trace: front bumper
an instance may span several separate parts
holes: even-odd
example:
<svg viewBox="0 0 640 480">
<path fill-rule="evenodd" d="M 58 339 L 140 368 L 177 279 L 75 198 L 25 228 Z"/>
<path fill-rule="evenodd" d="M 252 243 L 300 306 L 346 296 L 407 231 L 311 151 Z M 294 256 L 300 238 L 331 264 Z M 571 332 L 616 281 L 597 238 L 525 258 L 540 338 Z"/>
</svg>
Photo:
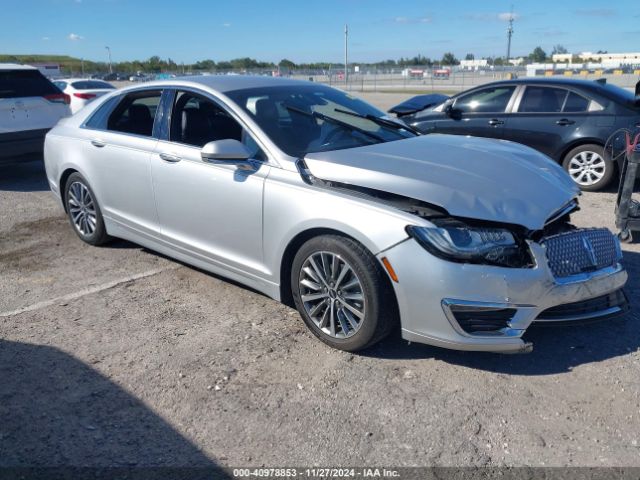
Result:
<svg viewBox="0 0 640 480">
<path fill-rule="evenodd" d="M 543 247 L 535 243 L 529 243 L 536 264 L 534 268 L 513 269 L 483 265 L 461 264 L 449 262 L 430 255 L 414 239 L 409 239 L 377 255 L 381 259 L 386 256 L 398 278 L 398 282 L 393 284 L 399 307 L 403 338 L 412 341 L 461 350 L 501 352 L 526 352 L 532 349 L 531 344 L 526 344 L 521 338 L 525 331 L 544 312 L 554 307 L 601 297 L 621 289 L 627 281 L 627 273 L 621 265 L 589 273 L 571 282 L 558 282 L 549 269 Z M 498 311 L 515 311 L 506 328 L 498 332 L 491 332 L 470 334 L 464 331 L 451 313 L 451 305 L 479 306 Z M 575 315 L 568 320 L 581 320 Z M 611 314 L 617 312 L 609 311 L 602 314 Z M 567 320 L 558 316 L 557 321 Z M 591 318 L 598 317 L 591 312 Z"/>
</svg>

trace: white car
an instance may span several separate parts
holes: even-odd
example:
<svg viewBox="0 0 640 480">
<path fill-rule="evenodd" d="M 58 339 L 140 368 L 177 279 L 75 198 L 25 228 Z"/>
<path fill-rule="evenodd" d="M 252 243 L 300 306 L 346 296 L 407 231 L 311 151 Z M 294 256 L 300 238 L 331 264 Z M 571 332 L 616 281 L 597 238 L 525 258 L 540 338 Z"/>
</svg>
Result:
<svg viewBox="0 0 640 480">
<path fill-rule="evenodd" d="M 69 97 L 63 93 L 40 73 L 38 69 L 30 66 L 15 64 L 0 64 L 0 163 L 36 156 L 41 157 L 43 150 L 44 138 L 47 132 L 62 118 L 70 115 Z"/>
<path fill-rule="evenodd" d="M 64 93 L 69 95 L 71 111 L 74 114 L 86 105 L 97 98 L 105 94 L 113 91 L 116 87 L 105 81 L 93 79 L 73 78 L 57 80 L 53 83 Z"/>
</svg>

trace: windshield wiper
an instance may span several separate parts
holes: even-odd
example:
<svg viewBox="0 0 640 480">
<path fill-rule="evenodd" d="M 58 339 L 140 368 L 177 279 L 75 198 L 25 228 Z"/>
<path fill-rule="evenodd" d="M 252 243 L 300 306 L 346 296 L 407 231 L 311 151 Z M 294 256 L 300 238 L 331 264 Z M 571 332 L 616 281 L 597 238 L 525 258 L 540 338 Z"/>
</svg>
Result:
<svg viewBox="0 0 640 480">
<path fill-rule="evenodd" d="M 381 126 L 391 128 L 395 130 L 405 130 L 412 133 L 416 135 L 422 135 L 417 130 L 412 127 L 405 124 L 401 124 L 393 121 L 378 117 L 374 115 L 370 114 L 366 114 L 366 115 L 346 110 L 335 108 L 334 111 L 352 116 L 369 120 Z"/>
<path fill-rule="evenodd" d="M 315 118 L 318 118 L 330 122 L 347 129 L 361 133 L 380 142 L 385 142 L 386 140 L 379 136 L 375 134 L 363 129 L 340 120 L 324 114 L 313 110 L 309 112 L 289 105 L 283 105 L 287 110 L 298 113 Z"/>
</svg>

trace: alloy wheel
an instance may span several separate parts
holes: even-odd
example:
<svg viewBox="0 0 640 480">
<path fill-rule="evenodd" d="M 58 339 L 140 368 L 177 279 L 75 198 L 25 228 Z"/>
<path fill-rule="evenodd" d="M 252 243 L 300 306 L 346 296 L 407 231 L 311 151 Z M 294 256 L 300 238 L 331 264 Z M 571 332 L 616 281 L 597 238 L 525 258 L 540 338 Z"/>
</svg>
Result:
<svg viewBox="0 0 640 480">
<path fill-rule="evenodd" d="M 299 286 L 300 296 L 306 313 L 320 330 L 327 335 L 334 338 L 348 338 L 355 334 L 360 328 L 365 320 L 366 304 L 363 286 L 354 270 L 345 259 L 338 255 L 327 251 L 320 251 L 312 254 L 304 261 L 299 276 Z"/>
<path fill-rule="evenodd" d="M 568 167 L 568 173 L 577 184 L 584 186 L 591 186 L 601 181 L 605 174 L 607 166 L 603 157 L 598 153 L 591 151 L 583 151 L 571 158 Z"/>
<path fill-rule="evenodd" d="M 97 217 L 95 204 L 91 194 L 87 186 L 80 182 L 76 181 L 70 185 L 68 193 L 68 206 L 72 221 L 75 227 L 80 234 L 84 236 L 90 236 L 95 232 L 97 223 Z"/>
</svg>

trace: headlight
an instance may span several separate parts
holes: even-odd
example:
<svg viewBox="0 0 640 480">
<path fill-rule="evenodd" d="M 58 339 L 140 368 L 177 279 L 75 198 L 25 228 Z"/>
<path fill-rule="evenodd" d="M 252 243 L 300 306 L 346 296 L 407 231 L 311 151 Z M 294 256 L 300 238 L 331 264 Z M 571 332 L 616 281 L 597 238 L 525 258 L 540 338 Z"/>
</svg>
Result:
<svg viewBox="0 0 640 480">
<path fill-rule="evenodd" d="M 530 258 L 512 233 L 508 230 L 500 228 L 471 227 L 460 223 L 446 224 L 433 227 L 423 227 L 411 226 L 407 227 L 408 233 L 414 238 L 429 252 L 439 257 L 447 260 L 465 263 L 487 264 L 510 267 L 523 267 L 530 263 Z"/>
</svg>

